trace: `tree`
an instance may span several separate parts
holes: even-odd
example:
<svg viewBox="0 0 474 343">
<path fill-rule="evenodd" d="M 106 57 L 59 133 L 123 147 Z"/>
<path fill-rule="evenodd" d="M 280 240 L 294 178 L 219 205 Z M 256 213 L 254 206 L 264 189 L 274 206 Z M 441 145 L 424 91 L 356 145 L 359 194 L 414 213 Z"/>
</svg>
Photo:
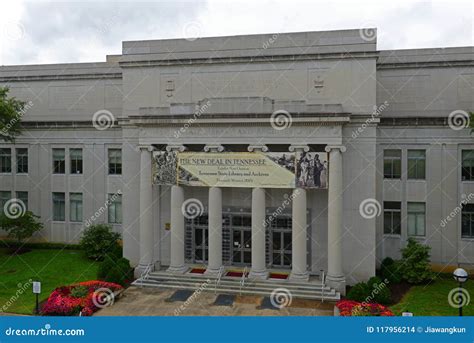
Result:
<svg viewBox="0 0 474 343">
<path fill-rule="evenodd" d="M 24 214 L 18 217 L 14 217 L 8 216 L 4 214 L 0 216 L 0 227 L 8 233 L 8 237 L 13 239 L 20 245 L 26 239 L 31 237 L 35 232 L 39 231 L 43 228 L 43 224 L 37 220 L 41 218 L 35 215 L 30 211 L 26 211 Z"/>
<path fill-rule="evenodd" d="M 14 142 L 16 136 L 18 136 L 21 132 L 21 118 L 23 115 L 25 110 L 26 102 L 19 100 L 14 97 L 9 97 L 8 95 L 9 89 L 6 87 L 0 87 L 0 141 Z M 31 106 L 31 103 L 28 104 Z"/>
</svg>

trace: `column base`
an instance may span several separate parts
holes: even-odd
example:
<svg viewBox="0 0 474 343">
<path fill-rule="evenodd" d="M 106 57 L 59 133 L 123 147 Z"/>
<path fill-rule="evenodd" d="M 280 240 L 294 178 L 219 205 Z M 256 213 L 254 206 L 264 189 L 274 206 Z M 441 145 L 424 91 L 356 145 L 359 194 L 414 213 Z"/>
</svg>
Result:
<svg viewBox="0 0 474 343">
<path fill-rule="evenodd" d="M 167 269 L 168 274 L 169 273 L 176 274 L 184 274 L 189 269 L 188 267 L 183 265 L 184 266 L 177 266 L 179 267 L 171 266 Z"/>
<path fill-rule="evenodd" d="M 268 277 L 268 271 L 264 270 L 257 271 L 251 270 L 248 276 L 249 279 L 253 279 L 266 280 Z"/>
<path fill-rule="evenodd" d="M 344 275 L 340 276 L 336 276 L 328 275 L 326 277 L 326 283 L 329 287 L 333 288 L 337 291 L 342 295 L 346 295 L 346 282 L 345 277 Z"/>
<path fill-rule="evenodd" d="M 220 268 L 214 269 L 216 268 L 210 268 L 208 267 L 204 273 L 206 275 L 217 277 L 220 271 Z"/>
<path fill-rule="evenodd" d="M 142 277 L 142 276 L 146 270 L 148 266 L 149 265 L 139 264 L 134 270 L 134 276 L 135 278 L 139 278 Z M 153 265 L 152 263 L 152 267 L 150 271 L 154 271 L 155 269 L 154 263 Z"/>
<path fill-rule="evenodd" d="M 289 280 L 294 281 L 309 281 L 309 274 L 308 272 L 304 273 L 291 272 L 289 278 Z"/>
</svg>

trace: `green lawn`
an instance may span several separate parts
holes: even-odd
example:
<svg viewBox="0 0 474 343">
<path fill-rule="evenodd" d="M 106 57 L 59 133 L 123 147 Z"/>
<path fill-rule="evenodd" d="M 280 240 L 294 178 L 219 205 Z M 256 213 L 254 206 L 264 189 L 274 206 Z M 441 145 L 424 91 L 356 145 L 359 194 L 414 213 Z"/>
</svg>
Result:
<svg viewBox="0 0 474 343">
<path fill-rule="evenodd" d="M 98 264 L 85 258 L 80 251 L 53 249 L 48 250 L 44 249 L 34 249 L 30 252 L 24 254 L 12 256 L 6 254 L 6 250 L 2 248 L 0 251 L 0 312 L 5 305 L 5 312 L 25 314 L 32 314 L 35 304 L 35 297 L 32 293 L 32 286 L 24 287 L 29 279 L 42 281 L 42 291 L 40 297 L 40 301 L 45 300 L 56 287 L 82 281 L 93 280 L 97 278 L 97 272 Z M 12 297 L 18 298 L 15 301 Z"/>
<path fill-rule="evenodd" d="M 451 290 L 458 286 L 452 276 L 448 275 L 440 275 L 436 280 L 427 285 L 413 286 L 405 295 L 399 303 L 390 307 L 395 314 L 398 315 L 405 311 L 411 312 L 416 316 L 458 316 L 458 309 L 450 306 L 448 302 L 448 295 Z M 470 279 L 462 286 L 466 288 L 470 295 L 470 302 L 467 306 L 463 307 L 463 315 L 470 316 L 474 316 L 474 280 Z"/>
</svg>

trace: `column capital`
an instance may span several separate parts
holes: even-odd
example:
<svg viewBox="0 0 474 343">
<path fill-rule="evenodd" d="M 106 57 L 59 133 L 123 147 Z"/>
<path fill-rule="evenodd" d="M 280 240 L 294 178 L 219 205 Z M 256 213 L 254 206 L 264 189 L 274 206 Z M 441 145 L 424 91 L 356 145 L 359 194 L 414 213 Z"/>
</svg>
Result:
<svg viewBox="0 0 474 343">
<path fill-rule="evenodd" d="M 329 153 L 332 150 L 339 149 L 340 151 L 340 152 L 344 153 L 346 151 L 346 147 L 342 145 L 328 145 L 325 147 L 325 151 Z"/>
<path fill-rule="evenodd" d="M 137 151 L 140 151 L 147 150 L 148 152 L 152 152 L 154 149 L 155 148 L 151 145 L 138 145 L 137 147 Z"/>
<path fill-rule="evenodd" d="M 204 147 L 204 151 L 207 152 L 222 152 L 224 151 L 224 147 L 222 145 L 218 144 L 210 144 L 205 146 Z"/>
<path fill-rule="evenodd" d="M 249 145 L 247 149 L 250 152 L 268 152 L 269 149 L 268 148 L 266 145 Z"/>
<path fill-rule="evenodd" d="M 177 145 L 172 144 L 168 144 L 166 148 L 166 151 L 171 152 L 184 152 L 186 149 L 187 148 L 183 145 L 175 144 Z"/>
<path fill-rule="evenodd" d="M 289 151 L 292 152 L 308 152 L 309 150 L 309 146 L 307 145 L 302 144 L 300 145 L 290 145 L 289 147 Z"/>
</svg>

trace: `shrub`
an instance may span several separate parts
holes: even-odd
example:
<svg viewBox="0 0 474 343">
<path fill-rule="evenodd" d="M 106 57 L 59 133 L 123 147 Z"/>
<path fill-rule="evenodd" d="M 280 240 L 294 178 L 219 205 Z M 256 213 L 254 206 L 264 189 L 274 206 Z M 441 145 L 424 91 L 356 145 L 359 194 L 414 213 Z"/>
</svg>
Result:
<svg viewBox="0 0 474 343">
<path fill-rule="evenodd" d="M 367 283 L 363 282 L 361 282 L 356 284 L 351 288 L 346 297 L 348 299 L 360 302 L 364 302 L 368 296 L 369 296 L 371 291 Z"/>
<path fill-rule="evenodd" d="M 102 224 L 98 224 L 90 227 L 83 232 L 81 240 L 80 245 L 83 250 L 88 258 L 96 260 L 103 260 L 106 254 L 113 251 L 117 248 L 120 234 L 113 232 L 111 227 L 107 225 Z"/>
<path fill-rule="evenodd" d="M 31 237 L 35 232 L 39 231 L 43 228 L 43 224 L 37 220 L 41 217 L 34 215 L 31 211 L 27 211 L 18 217 L 10 217 L 4 214 L 0 216 L 0 227 L 8 233 L 8 237 L 15 240 L 17 244 L 21 244 L 24 240 Z"/>
<path fill-rule="evenodd" d="M 88 293 L 88 288 L 82 285 L 80 285 L 71 289 L 71 291 L 70 295 L 75 298 L 81 298 L 85 297 Z"/>
<path fill-rule="evenodd" d="M 402 271 L 401 269 L 402 265 L 401 261 L 394 261 L 392 258 L 388 257 L 382 261 L 380 270 L 380 274 L 382 278 L 382 279 L 386 279 L 391 283 L 400 283 L 402 280 Z"/>
<path fill-rule="evenodd" d="M 98 278 L 105 281 L 114 283 L 119 284 L 123 286 L 127 284 L 129 280 L 131 280 L 133 276 L 133 271 L 130 266 L 130 263 L 128 259 L 124 258 L 115 259 L 114 257 L 107 255 L 104 260 L 100 263 L 98 271 Z"/>
<path fill-rule="evenodd" d="M 402 252 L 401 270 L 403 279 L 413 284 L 417 284 L 431 280 L 434 278 L 434 274 L 431 269 L 430 264 L 430 247 L 419 243 L 412 238 L 409 238 L 407 246 L 401 250 Z"/>
<path fill-rule="evenodd" d="M 370 295 L 366 298 L 365 302 L 369 303 L 373 302 L 382 304 L 386 305 L 391 302 L 391 292 L 388 286 L 389 280 L 387 279 L 382 280 L 377 277 L 373 277 L 368 280 L 367 284 L 370 291 Z"/>
</svg>

